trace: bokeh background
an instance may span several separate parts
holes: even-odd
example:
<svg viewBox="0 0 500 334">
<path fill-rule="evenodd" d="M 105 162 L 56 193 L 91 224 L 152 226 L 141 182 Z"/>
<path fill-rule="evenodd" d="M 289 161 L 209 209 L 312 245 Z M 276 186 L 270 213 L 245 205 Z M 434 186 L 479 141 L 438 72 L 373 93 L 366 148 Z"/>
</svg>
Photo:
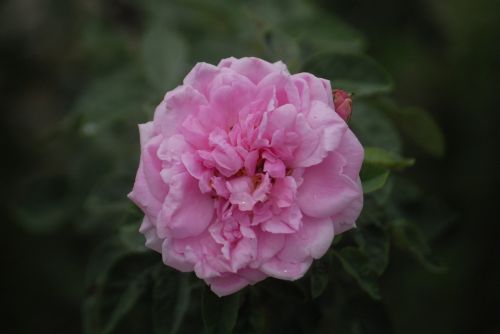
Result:
<svg viewBox="0 0 500 334">
<path fill-rule="evenodd" d="M 278 1 L 284 11 L 272 12 L 264 1 L 242 1 L 257 17 L 266 16 L 283 22 L 303 9 L 298 4 L 305 2 L 344 21 L 362 37 L 363 50 L 386 68 L 395 80 L 394 98 L 400 103 L 422 107 L 434 116 L 444 133 L 447 148 L 443 157 L 437 159 L 410 147 L 404 153 L 417 158 L 417 164 L 406 172 L 428 195 L 441 199 L 434 216 L 453 216 L 438 236 L 430 241 L 434 254 L 449 268 L 443 273 L 431 273 L 397 251 L 392 253 L 390 265 L 380 280 L 384 304 L 394 333 L 499 333 L 498 310 L 500 295 L 498 200 L 498 144 L 500 140 L 498 102 L 500 87 L 500 2 L 492 0 L 317 1 Z M 96 241 L 108 231 L 79 226 L 67 218 L 69 211 L 76 221 L 84 216 L 82 209 L 104 210 L 105 219 L 124 219 L 116 215 L 123 208 L 97 208 L 83 193 L 68 195 L 71 189 L 86 189 L 85 184 L 74 186 L 102 173 L 107 168 L 88 160 L 86 138 L 73 142 L 63 141 L 60 134 L 77 121 L 82 93 L 90 88 L 112 95 L 123 88 L 118 84 L 134 78 L 134 73 L 118 73 L 118 78 L 93 85 L 94 79 L 132 62 L 151 11 L 161 13 L 163 7 L 157 3 L 152 8 L 130 0 L 93 1 L 33 0 L 5 0 L 0 5 L 0 70 L 2 173 L 0 198 L 2 229 L 0 236 L 2 333 L 80 333 L 82 329 L 82 299 L 85 293 L 86 266 Z M 216 61 L 218 54 L 229 44 L 243 41 L 253 28 L 241 29 L 240 40 L 224 40 L 225 30 L 217 31 L 217 20 L 209 5 L 197 17 L 188 16 L 179 5 L 177 11 L 168 11 L 169 17 L 184 17 L 184 24 L 177 27 L 179 31 L 193 37 L 180 46 L 171 41 L 181 53 L 185 45 L 198 48 L 186 64 L 174 64 L 172 70 L 188 68 L 196 61 Z M 97 184 L 112 193 L 115 180 L 123 176 L 118 172 Z M 204 35 L 193 27 L 193 22 L 210 27 L 211 35 Z M 87 124 L 83 131 L 91 135 L 96 131 L 95 124 Z M 119 148 L 122 143 L 110 138 L 104 142 Z M 107 157 L 94 153 L 93 160 L 105 161 Z M 129 142 L 137 142 L 137 133 L 130 133 Z"/>
</svg>

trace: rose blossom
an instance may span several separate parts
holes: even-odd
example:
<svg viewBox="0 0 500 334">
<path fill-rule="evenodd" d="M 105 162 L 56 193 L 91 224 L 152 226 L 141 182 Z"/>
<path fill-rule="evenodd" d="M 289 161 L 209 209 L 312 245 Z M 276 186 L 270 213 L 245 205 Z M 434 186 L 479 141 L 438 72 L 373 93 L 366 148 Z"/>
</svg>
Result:
<svg viewBox="0 0 500 334">
<path fill-rule="evenodd" d="M 270 276 L 287 280 L 296 280 L 304 275 L 314 259 L 320 258 L 329 248 L 334 236 L 353 227 L 363 205 L 363 199 L 359 173 L 363 157 L 363 148 L 345 122 L 335 111 L 330 82 L 308 73 L 290 74 L 282 62 L 270 63 L 257 58 L 223 59 L 217 66 L 199 62 L 185 78 L 183 84 L 168 93 L 156 109 L 153 121 L 139 125 L 141 141 L 141 158 L 133 190 L 129 196 L 146 214 L 139 231 L 146 236 L 146 246 L 161 253 L 165 264 L 184 272 L 194 271 L 198 277 L 206 281 L 218 296 L 227 295 Z"/>
</svg>

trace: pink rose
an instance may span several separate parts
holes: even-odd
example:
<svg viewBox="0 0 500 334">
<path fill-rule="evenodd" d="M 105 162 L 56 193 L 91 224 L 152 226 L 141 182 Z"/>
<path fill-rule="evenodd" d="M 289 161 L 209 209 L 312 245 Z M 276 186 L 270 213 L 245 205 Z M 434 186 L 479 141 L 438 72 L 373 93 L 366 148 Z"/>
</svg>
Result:
<svg viewBox="0 0 500 334">
<path fill-rule="evenodd" d="M 219 296 L 230 294 L 270 276 L 287 280 L 296 280 L 304 275 L 314 259 L 320 258 L 329 248 L 334 236 L 353 227 L 363 205 L 363 199 L 359 173 L 363 158 L 363 148 L 345 122 L 335 111 L 330 82 L 308 73 L 290 74 L 282 62 L 270 63 L 257 58 L 223 59 L 217 66 L 199 62 L 185 78 L 183 84 L 168 93 L 156 109 L 153 121 L 139 125 L 141 141 L 141 159 L 134 186 L 129 196 L 146 214 L 139 231 L 145 235 L 148 247 L 161 253 L 165 264 L 184 272 L 193 271 L 210 285 L 212 290 Z"/>
</svg>

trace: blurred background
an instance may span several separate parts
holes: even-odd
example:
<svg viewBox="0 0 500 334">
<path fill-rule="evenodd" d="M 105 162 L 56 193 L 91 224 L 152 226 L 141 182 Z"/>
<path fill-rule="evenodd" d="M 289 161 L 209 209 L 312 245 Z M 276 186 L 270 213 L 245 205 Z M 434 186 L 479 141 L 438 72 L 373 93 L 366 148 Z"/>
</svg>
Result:
<svg viewBox="0 0 500 334">
<path fill-rule="evenodd" d="M 148 1 L 140 4 L 131 0 L 5 0 L 0 5 L 0 93 L 2 104 L 0 140 L 3 156 L 0 199 L 3 226 L 1 238 L 2 333 L 79 333 L 83 331 L 82 301 L 86 291 L 86 268 L 97 243 L 113 230 L 113 225 L 126 220 L 137 220 L 140 215 L 129 206 L 112 200 L 128 192 L 138 158 L 138 136 L 134 124 L 146 121 L 162 96 L 162 91 L 153 87 L 174 87 L 197 61 L 217 62 L 222 57 L 255 54 L 273 60 L 272 48 L 278 48 L 293 72 L 301 68 L 294 42 L 301 38 L 302 29 L 334 30 L 336 39 L 313 41 L 331 45 L 332 50 L 366 53 L 384 67 L 394 79 L 393 96 L 398 103 L 421 107 L 433 115 L 443 132 L 446 144 L 442 157 L 427 155 L 417 148 L 404 146 L 405 155 L 415 157 L 417 164 L 405 172 L 430 197 L 439 199 L 440 205 L 423 218 L 450 217 L 440 233 L 429 239 L 434 253 L 448 269 L 441 273 L 430 273 L 410 258 L 392 250 L 388 268 L 380 279 L 383 308 L 393 333 L 500 333 L 500 325 L 496 318 L 500 299 L 500 277 L 498 241 L 498 147 L 500 140 L 498 102 L 500 87 L 500 1 L 482 0 L 276 1 L 214 1 Z M 172 75 L 165 77 L 145 69 L 153 85 L 145 85 L 137 69 L 151 61 Z M 278 25 L 294 38 L 266 32 L 269 23 Z M 252 39 L 261 34 L 271 46 L 269 51 Z M 164 63 L 154 54 L 167 54 L 176 60 Z M 164 32 L 159 22 L 174 22 Z M 303 25 L 295 25 L 310 8 Z M 104 111 L 107 107 L 120 111 L 116 114 Z M 163 42 L 169 50 L 161 50 Z"/>
</svg>

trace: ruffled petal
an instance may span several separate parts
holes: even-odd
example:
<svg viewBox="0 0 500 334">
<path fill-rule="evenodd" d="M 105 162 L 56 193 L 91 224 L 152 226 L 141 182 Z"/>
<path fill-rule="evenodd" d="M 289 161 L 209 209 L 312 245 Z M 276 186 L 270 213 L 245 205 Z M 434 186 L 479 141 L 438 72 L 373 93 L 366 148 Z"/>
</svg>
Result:
<svg viewBox="0 0 500 334">
<path fill-rule="evenodd" d="M 255 238 L 249 239 L 251 238 L 242 238 L 237 244 L 231 253 L 230 257 L 231 267 L 233 271 L 237 271 L 247 266 L 251 262 L 255 260 L 257 253 L 257 241 Z"/>
<path fill-rule="evenodd" d="M 333 240 L 334 234 L 334 225 L 331 218 L 316 219 L 308 217 L 304 217 L 302 226 L 297 232 L 287 236 L 284 247 L 277 257 L 281 260 L 289 262 L 296 263 L 304 261 L 311 257 L 317 259 L 324 255 L 329 248 Z"/>
<path fill-rule="evenodd" d="M 210 285 L 211 289 L 217 296 L 222 297 L 236 292 L 240 290 L 246 286 L 250 284 L 250 282 L 244 278 L 236 274 L 227 274 L 223 276 L 207 279 L 206 282 Z"/>
<path fill-rule="evenodd" d="M 188 74 L 183 81 L 184 85 L 190 86 L 195 89 L 202 94 L 207 97 L 209 96 L 208 92 L 212 82 L 215 77 L 220 73 L 220 69 L 217 67 L 207 63 L 201 62 L 196 64 L 192 70 Z"/>
<path fill-rule="evenodd" d="M 344 134 L 347 129 L 347 125 L 332 109 L 322 102 L 314 101 L 312 105 L 311 109 L 307 115 L 301 114 L 297 115 L 296 127 L 296 131 L 300 139 L 300 145 L 294 153 L 293 160 L 290 162 L 293 167 L 309 167 L 320 163 L 326 156 L 330 152 L 336 149 L 339 145 Z"/>
<path fill-rule="evenodd" d="M 362 164 L 364 157 L 364 150 L 362 146 L 351 130 L 347 129 L 343 136 L 338 148 L 336 152 L 343 156 L 345 160 L 345 164 L 342 170 L 342 174 L 349 176 L 353 180 L 357 180 Z"/>
<path fill-rule="evenodd" d="M 285 280 L 291 280 L 291 281 L 299 279 L 304 276 L 304 275 L 312 264 L 312 258 L 306 260 L 302 262 L 297 263 L 293 263 L 280 260 L 276 258 L 273 258 L 263 264 L 260 268 L 263 272 L 272 277 Z"/>
<path fill-rule="evenodd" d="M 155 226 L 151 223 L 147 217 L 148 216 L 145 216 L 139 230 L 140 234 L 141 232 L 145 237 L 146 239 L 145 246 L 159 253 L 163 252 L 162 251 L 162 244 L 163 240 L 158 237 Z"/>
<path fill-rule="evenodd" d="M 161 246 L 162 252 L 162 259 L 165 264 L 169 266 L 182 272 L 189 272 L 194 270 L 194 263 L 193 258 L 189 259 L 185 256 L 183 252 L 178 252 L 173 245 L 171 240 L 167 239 L 163 239 L 163 242 Z"/>
<path fill-rule="evenodd" d="M 297 206 L 293 206 L 288 208 L 282 209 L 279 214 L 275 214 L 269 219 L 261 224 L 262 230 L 268 232 L 273 233 L 286 234 L 290 234 L 294 233 L 299 230 L 302 224 L 302 214 L 300 210 Z"/>
<path fill-rule="evenodd" d="M 214 204 L 212 199 L 209 195 L 201 193 L 197 183 L 187 172 L 182 172 L 171 176 L 169 181 L 170 189 L 162 207 L 159 218 L 160 223 L 157 224 L 158 232 L 159 236 L 163 238 L 168 236 L 176 238 L 184 238 L 198 235 L 206 230 L 213 217 L 214 209 Z"/>
<path fill-rule="evenodd" d="M 261 231 L 257 235 L 258 245 L 258 252 L 257 261 L 266 261 L 272 258 L 279 252 L 280 252 L 284 245 L 285 241 L 285 236 L 281 234 L 274 234 Z"/>
<path fill-rule="evenodd" d="M 318 218 L 325 218 L 341 214 L 352 202 L 363 196 L 357 183 L 341 173 L 345 161 L 337 152 L 332 152 L 322 163 L 306 169 L 303 176 L 303 183 L 299 188 L 297 194 L 298 203 L 302 211 L 308 216 Z"/>
<path fill-rule="evenodd" d="M 291 77 L 288 72 L 274 72 L 269 74 L 260 81 L 258 85 L 258 90 L 266 91 L 270 87 L 274 90 L 277 103 L 277 106 L 281 106 L 287 104 L 293 104 L 296 108 L 300 108 L 299 92 L 297 88 L 293 82 L 292 83 Z"/>
<path fill-rule="evenodd" d="M 333 96 L 330 81 L 323 79 L 318 78 L 310 73 L 299 73 L 294 75 L 294 78 L 299 78 L 303 80 L 308 84 L 308 88 L 310 99 L 320 101 L 324 103 L 333 108 Z"/>
<path fill-rule="evenodd" d="M 285 64 L 279 61 L 275 63 L 270 63 L 261 59 L 253 57 L 244 57 L 239 59 L 233 58 L 224 59 L 220 62 L 218 66 L 224 68 L 224 67 L 229 68 L 237 72 L 250 79 L 253 83 L 257 84 L 265 77 L 271 73 L 276 72 L 283 72 L 288 73 L 288 71 Z"/>
<path fill-rule="evenodd" d="M 143 168 L 143 162 L 141 161 L 138 169 L 134 184 L 132 191 L 128 194 L 128 198 L 130 198 L 148 217 L 152 221 L 156 220 L 162 204 L 151 192 L 149 188 L 147 180 L 146 180 Z"/>
<path fill-rule="evenodd" d="M 195 114 L 199 111 L 202 106 L 207 106 L 208 102 L 205 96 L 190 86 L 184 85 L 176 88 L 172 91 L 168 92 L 165 97 L 165 102 L 160 109 L 155 112 L 155 120 L 154 118 L 155 127 L 159 128 L 164 137 L 167 138 L 175 134 L 188 116 Z"/>
<path fill-rule="evenodd" d="M 361 195 L 354 200 L 350 202 L 348 206 L 338 214 L 334 215 L 332 218 L 334 222 L 335 229 L 335 233 L 339 234 L 354 227 L 355 227 L 355 223 L 361 212 L 363 205 L 363 196 Z M 358 176 L 356 183 L 359 192 L 362 193 L 362 188 L 361 181 Z"/>
</svg>

